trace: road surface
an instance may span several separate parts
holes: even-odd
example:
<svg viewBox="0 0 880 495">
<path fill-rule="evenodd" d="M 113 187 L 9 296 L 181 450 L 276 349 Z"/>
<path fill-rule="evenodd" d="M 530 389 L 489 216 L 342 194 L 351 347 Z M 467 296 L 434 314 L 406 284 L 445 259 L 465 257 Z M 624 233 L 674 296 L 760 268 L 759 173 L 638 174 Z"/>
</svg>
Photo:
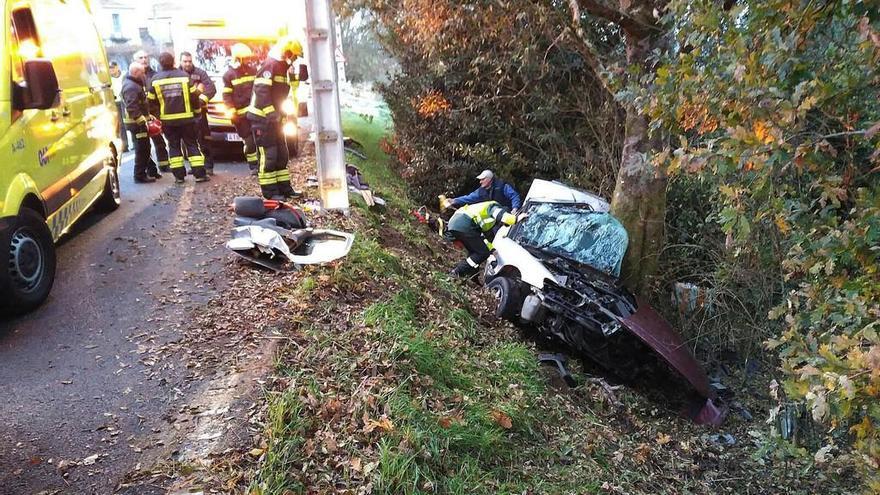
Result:
<svg viewBox="0 0 880 495">
<path fill-rule="evenodd" d="M 170 173 L 155 184 L 133 184 L 130 153 L 125 155 L 121 172 L 123 203 L 119 210 L 109 215 L 91 213 L 59 244 L 57 278 L 48 302 L 31 314 L 0 324 L 0 494 L 52 493 L 113 493 L 124 475 L 146 461 L 157 446 L 155 438 L 168 424 L 168 415 L 183 391 L 182 380 L 187 372 L 180 357 L 159 357 L 146 350 L 172 345 L 179 336 L 181 319 L 217 292 L 217 286 L 203 282 L 222 267 L 224 255 L 221 241 L 178 234 L 195 222 L 222 222 L 228 226 L 229 218 L 215 218 L 203 206 L 229 203 L 230 181 L 250 181 L 245 163 L 218 163 L 214 181 L 195 185 L 191 176 L 185 186 L 174 185 Z"/>
</svg>

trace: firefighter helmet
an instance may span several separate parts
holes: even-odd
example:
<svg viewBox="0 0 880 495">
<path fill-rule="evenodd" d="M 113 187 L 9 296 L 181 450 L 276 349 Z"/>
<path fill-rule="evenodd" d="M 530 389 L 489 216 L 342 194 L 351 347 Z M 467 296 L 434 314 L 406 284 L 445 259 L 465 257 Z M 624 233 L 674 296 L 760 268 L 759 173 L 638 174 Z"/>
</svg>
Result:
<svg viewBox="0 0 880 495">
<path fill-rule="evenodd" d="M 249 46 L 243 43 L 235 43 L 231 48 L 231 57 L 234 59 L 242 60 L 250 58 L 254 56 L 253 52 Z"/>
<path fill-rule="evenodd" d="M 303 48 L 301 44 L 297 39 L 290 37 L 285 37 L 279 40 L 276 46 L 279 48 L 280 54 L 287 59 L 287 53 L 290 52 L 291 54 L 290 58 L 303 57 Z"/>
</svg>

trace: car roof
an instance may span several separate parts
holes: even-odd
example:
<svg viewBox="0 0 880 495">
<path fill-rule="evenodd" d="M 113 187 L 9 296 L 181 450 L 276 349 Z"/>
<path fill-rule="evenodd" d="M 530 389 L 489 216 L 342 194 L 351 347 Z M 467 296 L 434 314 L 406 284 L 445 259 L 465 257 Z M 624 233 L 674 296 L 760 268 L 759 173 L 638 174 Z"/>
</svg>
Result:
<svg viewBox="0 0 880 495">
<path fill-rule="evenodd" d="M 558 181 L 549 181 L 541 179 L 534 179 L 526 196 L 525 201 L 538 202 L 543 202 L 581 204 L 588 204 L 594 211 L 601 212 L 610 212 L 610 205 L 606 200 L 595 194 L 572 187 Z"/>
</svg>

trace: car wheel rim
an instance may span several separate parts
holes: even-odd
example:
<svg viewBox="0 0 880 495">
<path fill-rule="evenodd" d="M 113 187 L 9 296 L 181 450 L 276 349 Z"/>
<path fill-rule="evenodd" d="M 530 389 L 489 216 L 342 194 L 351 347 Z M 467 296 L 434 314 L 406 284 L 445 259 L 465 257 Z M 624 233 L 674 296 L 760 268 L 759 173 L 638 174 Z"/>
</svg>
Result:
<svg viewBox="0 0 880 495">
<path fill-rule="evenodd" d="M 500 305 L 503 296 L 503 292 L 501 288 L 497 286 L 493 286 L 490 291 L 495 300 L 497 305 Z"/>
<path fill-rule="evenodd" d="M 119 181 L 118 179 L 118 175 L 115 169 L 111 169 L 110 174 L 110 185 L 113 198 L 118 204 L 121 198 Z"/>
<path fill-rule="evenodd" d="M 17 288 L 23 292 L 31 292 L 39 286 L 42 281 L 45 261 L 43 250 L 36 239 L 27 231 L 22 229 L 13 234 L 10 246 L 9 271 Z"/>
</svg>

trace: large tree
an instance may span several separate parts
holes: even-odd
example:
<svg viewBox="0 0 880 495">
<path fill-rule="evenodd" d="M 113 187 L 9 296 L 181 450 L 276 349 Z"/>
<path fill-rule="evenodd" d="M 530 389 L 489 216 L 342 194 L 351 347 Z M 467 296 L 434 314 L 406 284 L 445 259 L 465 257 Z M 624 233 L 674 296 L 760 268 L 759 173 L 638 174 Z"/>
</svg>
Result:
<svg viewBox="0 0 880 495">
<path fill-rule="evenodd" d="M 617 178 L 612 200 L 612 212 L 623 224 L 629 233 L 630 241 L 623 268 L 623 277 L 626 284 L 635 290 L 641 290 L 648 276 L 656 269 L 658 257 L 664 241 L 667 175 L 664 168 L 651 159 L 659 144 L 649 133 L 649 119 L 640 109 L 633 98 L 627 98 L 626 86 L 644 84 L 653 78 L 658 51 L 666 39 L 664 29 L 660 22 L 662 13 L 666 6 L 666 0 L 620 0 L 605 2 L 597 0 L 569 0 L 574 25 L 573 30 L 580 45 L 580 50 L 598 78 L 604 81 L 609 91 L 625 95 L 620 99 L 626 111 L 624 141 Z M 609 25 L 620 32 L 623 45 L 623 63 L 608 56 L 615 53 L 597 49 L 598 44 L 592 32 L 585 29 L 584 25 L 592 22 Z"/>
</svg>

